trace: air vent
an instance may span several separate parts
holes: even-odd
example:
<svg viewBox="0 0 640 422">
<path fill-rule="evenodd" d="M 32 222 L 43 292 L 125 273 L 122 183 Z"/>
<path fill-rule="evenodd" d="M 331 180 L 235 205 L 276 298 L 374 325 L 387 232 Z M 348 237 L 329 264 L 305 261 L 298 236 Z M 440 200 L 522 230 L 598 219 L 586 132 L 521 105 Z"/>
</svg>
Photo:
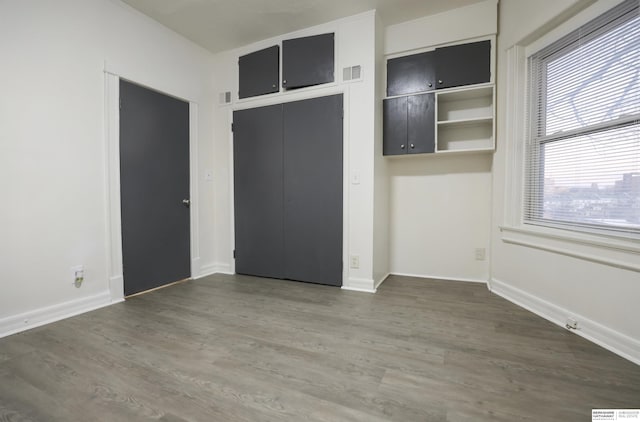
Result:
<svg viewBox="0 0 640 422">
<path fill-rule="evenodd" d="M 343 70 L 343 81 L 351 81 L 360 80 L 362 77 L 361 67 L 360 65 L 356 65 L 356 66 L 349 67 L 345 67 Z"/>
<path fill-rule="evenodd" d="M 219 104 L 222 105 L 230 104 L 231 102 L 231 92 L 229 91 L 225 92 L 223 92 L 219 94 Z"/>
</svg>

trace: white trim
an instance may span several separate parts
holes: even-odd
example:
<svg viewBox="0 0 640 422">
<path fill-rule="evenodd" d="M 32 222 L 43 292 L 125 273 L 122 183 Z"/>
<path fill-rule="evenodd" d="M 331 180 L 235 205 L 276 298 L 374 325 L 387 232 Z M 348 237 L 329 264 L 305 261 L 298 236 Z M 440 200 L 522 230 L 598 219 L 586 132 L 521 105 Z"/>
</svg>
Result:
<svg viewBox="0 0 640 422">
<path fill-rule="evenodd" d="M 606 238 L 602 236 L 584 234 L 574 231 L 540 227 L 536 228 L 525 226 L 520 227 L 500 226 L 499 228 L 502 232 L 515 233 L 549 239 L 570 242 L 576 244 L 589 246 L 607 250 L 618 251 L 640 255 L 640 242 L 632 240 L 627 241 L 610 238 Z"/>
<path fill-rule="evenodd" d="M 352 291 L 364 292 L 371 293 L 376 293 L 376 289 L 374 286 L 374 279 L 358 278 L 353 277 L 348 279 L 346 283 L 341 286 L 341 289 Z"/>
<path fill-rule="evenodd" d="M 377 292 L 378 287 L 385 281 L 386 281 L 391 274 L 391 273 L 388 272 L 382 277 L 376 281 L 375 280 L 374 286 L 374 290 L 376 290 Z"/>
<path fill-rule="evenodd" d="M 200 266 L 199 262 L 198 181 L 198 104 L 174 93 L 161 91 L 154 87 L 129 77 L 120 69 L 105 61 L 104 69 L 105 79 L 105 183 L 106 199 L 105 210 L 107 225 L 106 229 L 107 235 L 107 261 L 109 265 L 108 276 L 111 295 L 112 300 L 119 300 L 124 298 L 124 286 L 122 252 L 120 188 L 120 162 L 119 153 L 120 102 L 119 83 L 121 78 L 149 88 L 181 100 L 189 102 L 189 134 L 190 198 L 191 202 L 190 211 L 190 261 L 191 278 L 199 276 Z"/>
<path fill-rule="evenodd" d="M 522 228 L 500 227 L 502 233 L 501 238 L 504 243 L 533 248 L 544 251 L 563 255 L 625 270 L 640 272 L 639 258 L 640 250 L 636 245 L 625 245 L 618 243 L 599 241 L 594 241 L 588 238 L 557 234 L 555 230 L 547 232 Z"/>
<path fill-rule="evenodd" d="M 116 301 L 123 300 L 124 296 L 124 281 L 122 275 L 117 276 L 109 278 L 109 287 L 111 295 L 111 300 Z"/>
<path fill-rule="evenodd" d="M 199 279 L 215 274 L 223 274 L 232 275 L 235 273 L 231 271 L 231 265 L 227 263 L 213 263 L 205 265 L 200 267 L 199 275 L 193 279 Z"/>
<path fill-rule="evenodd" d="M 520 224 L 522 219 L 521 199 L 524 191 L 524 170 L 526 130 L 525 118 L 528 92 L 526 88 L 527 81 L 525 50 L 523 46 L 516 45 L 506 50 L 506 74 L 507 78 L 506 91 L 506 105 L 505 114 L 506 142 L 503 142 L 506 160 L 506 173 L 510 176 L 505 178 L 504 203 L 504 221 L 511 225 Z"/>
<path fill-rule="evenodd" d="M 433 275 L 417 274 L 397 272 L 391 271 L 390 275 L 411 277 L 437 280 L 450 281 L 456 281 L 474 283 L 478 283 L 487 284 L 489 280 L 476 278 L 453 277 Z"/>
<path fill-rule="evenodd" d="M 640 365 L 640 341 L 630 337 L 573 312 L 510 285 L 502 281 L 492 279 L 489 284 L 490 291 L 513 303 L 518 305 L 560 326 L 565 328 L 566 319 L 573 316 L 578 322 L 578 330 L 571 330 L 576 334 L 603 347 L 608 350 L 630 361 Z"/>
<path fill-rule="evenodd" d="M 537 52 L 561 38 L 576 30 L 582 26 L 620 4 L 626 0 L 601 0 L 588 7 L 572 17 L 560 25 L 526 46 L 526 58 Z"/>
<path fill-rule="evenodd" d="M 112 301 L 110 291 L 103 291 L 102 293 L 45 307 L 0 319 L 0 338 L 40 326 L 54 322 L 120 302 L 124 299 Z"/>
</svg>

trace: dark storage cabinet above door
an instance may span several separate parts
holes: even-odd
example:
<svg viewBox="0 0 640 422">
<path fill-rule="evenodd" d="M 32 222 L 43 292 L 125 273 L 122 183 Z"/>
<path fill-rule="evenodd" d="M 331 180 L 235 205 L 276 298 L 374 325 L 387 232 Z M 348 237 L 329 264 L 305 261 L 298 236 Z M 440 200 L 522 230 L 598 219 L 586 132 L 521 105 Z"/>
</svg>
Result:
<svg viewBox="0 0 640 422">
<path fill-rule="evenodd" d="M 268 48 L 239 57 L 239 99 L 279 92 L 279 45 Z"/>
<path fill-rule="evenodd" d="M 387 96 L 392 96 L 403 95 L 432 90 L 436 86 L 434 57 L 435 51 L 394 58 L 387 61 Z"/>
<path fill-rule="evenodd" d="M 283 77 L 282 84 L 283 88 L 290 89 L 316 85 L 332 82 L 334 81 L 334 33 L 325 34 L 288 40 L 284 40 L 282 45 L 283 49 Z"/>
<path fill-rule="evenodd" d="M 437 83 L 437 89 L 446 88 L 490 82 L 491 76 L 491 40 L 463 44 L 440 48 L 435 49 L 435 63 Z"/>
<path fill-rule="evenodd" d="M 425 153 L 433 153 L 435 149 L 435 94 L 429 93 L 383 100 L 383 108 L 383 155 L 395 155 Z"/>
</svg>

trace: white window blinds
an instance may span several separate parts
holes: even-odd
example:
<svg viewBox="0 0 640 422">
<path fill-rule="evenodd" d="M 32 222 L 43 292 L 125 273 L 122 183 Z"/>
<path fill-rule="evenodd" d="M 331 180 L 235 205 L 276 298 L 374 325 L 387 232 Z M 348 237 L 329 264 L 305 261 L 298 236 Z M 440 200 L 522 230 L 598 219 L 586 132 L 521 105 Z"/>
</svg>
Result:
<svg viewBox="0 0 640 422">
<path fill-rule="evenodd" d="M 627 0 L 608 12 L 531 56 L 529 60 L 530 101 L 524 215 L 525 223 L 567 228 L 617 231 L 640 235 L 640 29 L 639 0 Z"/>
</svg>

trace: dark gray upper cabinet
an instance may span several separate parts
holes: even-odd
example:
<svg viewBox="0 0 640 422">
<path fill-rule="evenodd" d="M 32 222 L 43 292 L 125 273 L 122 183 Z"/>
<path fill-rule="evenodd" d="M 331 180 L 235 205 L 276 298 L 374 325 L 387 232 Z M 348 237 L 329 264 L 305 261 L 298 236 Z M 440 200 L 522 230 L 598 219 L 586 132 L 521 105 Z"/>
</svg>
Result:
<svg viewBox="0 0 640 422">
<path fill-rule="evenodd" d="M 383 103 L 383 155 L 395 155 L 425 153 L 433 153 L 435 149 L 435 95 L 431 93 L 386 99 Z"/>
<path fill-rule="evenodd" d="M 239 57 L 239 99 L 279 92 L 279 45 L 268 48 Z"/>
<path fill-rule="evenodd" d="M 434 57 L 435 51 L 428 52 L 391 59 L 387 61 L 387 96 L 396 96 L 432 90 L 436 86 Z"/>
<path fill-rule="evenodd" d="M 299 88 L 309 86 L 317 85 L 334 81 L 334 53 L 335 49 L 334 44 L 334 33 L 313 36 L 287 40 L 284 40 L 282 44 L 283 50 L 283 75 L 282 86 L 287 89 Z"/>
<path fill-rule="evenodd" d="M 437 88 L 447 88 L 481 83 L 490 82 L 491 76 L 490 62 L 491 58 L 491 40 L 463 44 L 440 48 L 435 49 L 435 63 L 437 83 Z"/>
</svg>

